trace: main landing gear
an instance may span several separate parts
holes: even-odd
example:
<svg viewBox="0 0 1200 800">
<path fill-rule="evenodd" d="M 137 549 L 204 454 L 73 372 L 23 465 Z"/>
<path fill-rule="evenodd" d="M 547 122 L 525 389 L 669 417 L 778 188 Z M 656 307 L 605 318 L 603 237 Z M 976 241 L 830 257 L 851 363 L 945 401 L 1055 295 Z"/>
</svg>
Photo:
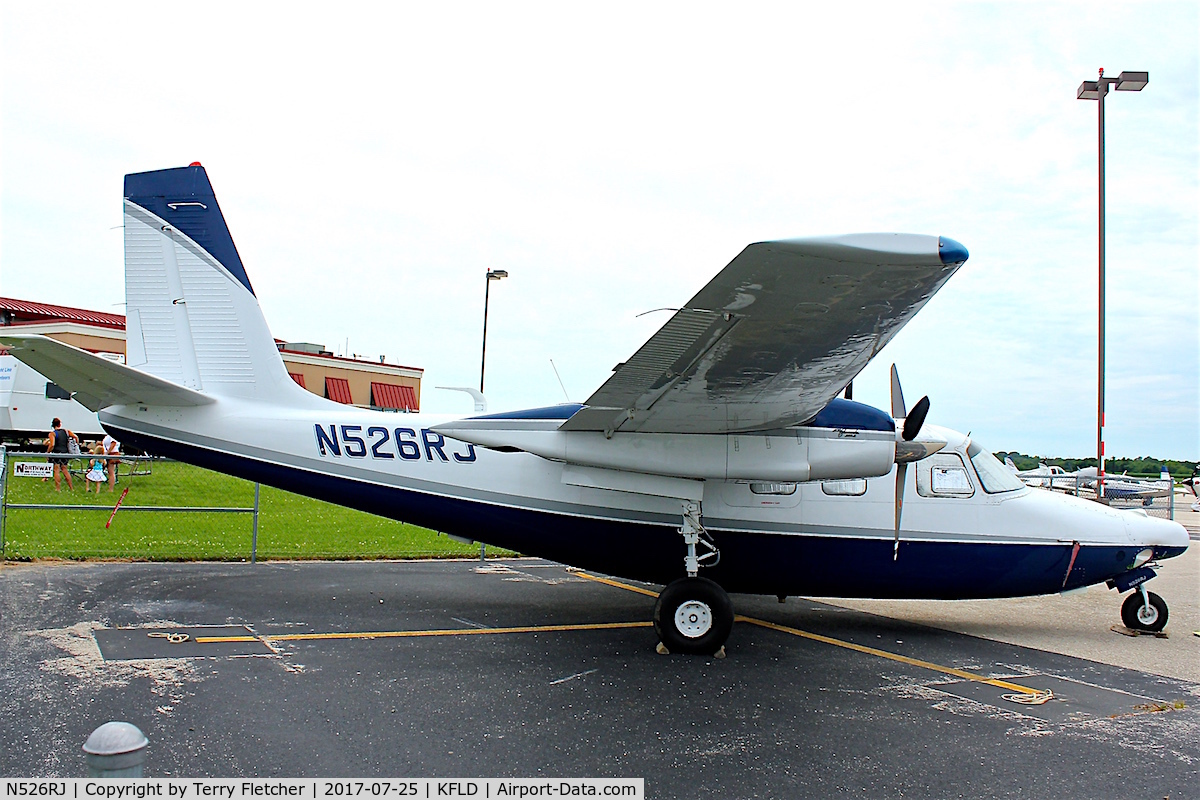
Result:
<svg viewBox="0 0 1200 800">
<path fill-rule="evenodd" d="M 660 638 L 659 652 L 670 652 L 723 656 L 723 646 L 732 628 L 734 617 L 732 603 L 727 593 L 716 582 L 697 576 L 700 566 L 713 566 L 721 560 L 719 550 L 700 522 L 700 509 L 697 503 L 684 503 L 683 525 L 679 530 L 687 547 L 685 566 L 688 575 L 667 585 L 658 597 L 653 614 L 654 630 Z M 706 551 L 699 555 L 698 548 Z"/>
<path fill-rule="evenodd" d="M 1151 632 L 1157 632 L 1162 631 L 1168 620 L 1168 608 L 1166 603 L 1158 594 L 1147 591 L 1144 582 L 1124 600 L 1121 610 L 1121 617 L 1125 626 L 1132 630 Z"/>
</svg>

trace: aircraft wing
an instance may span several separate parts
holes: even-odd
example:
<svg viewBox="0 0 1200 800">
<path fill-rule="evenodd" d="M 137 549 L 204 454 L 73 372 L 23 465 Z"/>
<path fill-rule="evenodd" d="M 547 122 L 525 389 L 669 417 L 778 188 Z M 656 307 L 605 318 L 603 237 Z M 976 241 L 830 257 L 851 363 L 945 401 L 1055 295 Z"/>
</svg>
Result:
<svg viewBox="0 0 1200 800">
<path fill-rule="evenodd" d="M 807 422 L 831 401 L 921 308 L 967 258 L 966 248 L 950 239 L 909 234 L 860 234 L 751 244 L 703 288 L 602 385 L 560 429 L 566 431 L 633 431 L 667 433 L 721 433 L 769 430 Z"/>
<path fill-rule="evenodd" d="M 170 406 L 198 406 L 215 402 L 210 396 L 118 363 L 110 361 L 78 348 L 41 335 L 0 333 L 0 345 L 8 349 L 11 354 L 40 373 L 71 394 L 73 399 L 94 412 L 111 405 L 151 404 Z"/>
</svg>

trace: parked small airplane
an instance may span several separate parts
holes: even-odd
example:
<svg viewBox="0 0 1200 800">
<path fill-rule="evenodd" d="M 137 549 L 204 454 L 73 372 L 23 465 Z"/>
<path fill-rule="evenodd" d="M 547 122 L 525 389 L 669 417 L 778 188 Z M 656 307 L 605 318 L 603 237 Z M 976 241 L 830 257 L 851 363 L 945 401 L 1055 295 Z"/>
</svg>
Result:
<svg viewBox="0 0 1200 800">
<path fill-rule="evenodd" d="M 1028 486 L 1040 488 L 1051 488 L 1076 490 L 1081 485 L 1074 480 L 1075 472 L 1068 473 L 1060 466 L 1051 466 L 1041 463 L 1035 468 L 1020 471 L 1011 457 L 1005 457 L 1005 465 Z M 1056 484 L 1054 479 L 1062 479 Z"/>
<path fill-rule="evenodd" d="M 388 413 L 338 404 L 306 392 L 288 377 L 203 167 L 189 167 L 126 175 L 124 199 L 128 364 L 117 364 L 41 336 L 5 334 L 0 343 L 98 413 L 104 427 L 131 446 L 307 495 L 487 543 L 614 575 L 665 585 L 652 612 L 657 635 L 670 652 L 715 653 L 723 647 L 735 618 L 728 593 L 893 598 L 979 598 L 1050 594 L 1104 582 L 1130 595 L 1121 612 L 1128 627 L 1159 630 L 1167 621 L 1167 605 L 1144 585 L 1155 573 L 1149 562 L 1179 555 L 1189 546 L 1183 526 L 1071 497 L 1029 490 L 970 436 L 923 423 L 930 404 L 926 397 L 908 411 L 893 367 L 890 414 L 837 395 L 969 257 L 965 247 L 946 237 L 869 234 L 751 243 L 584 402 L 457 419 Z"/>
<path fill-rule="evenodd" d="M 1152 505 L 1154 498 L 1171 496 L 1174 482 L 1133 477 L 1124 474 L 1118 475 L 1105 474 L 1103 485 L 1103 496 L 1110 500 L 1141 500 L 1145 506 Z M 1087 467 L 1078 471 L 1079 479 L 1095 493 L 1097 484 L 1097 468 Z"/>
<path fill-rule="evenodd" d="M 1087 467 L 1074 471 L 1066 471 L 1060 466 L 1040 464 L 1035 468 L 1027 470 L 1018 470 L 1011 457 L 1006 457 L 1005 463 L 1027 486 L 1052 489 L 1078 494 L 1081 489 L 1096 494 L 1098 471 L 1096 467 Z M 1170 482 L 1142 479 L 1125 475 L 1106 475 L 1104 481 L 1104 497 L 1109 500 L 1142 500 L 1144 505 L 1151 505 L 1155 497 L 1166 497 L 1172 493 L 1173 488 Z"/>
</svg>

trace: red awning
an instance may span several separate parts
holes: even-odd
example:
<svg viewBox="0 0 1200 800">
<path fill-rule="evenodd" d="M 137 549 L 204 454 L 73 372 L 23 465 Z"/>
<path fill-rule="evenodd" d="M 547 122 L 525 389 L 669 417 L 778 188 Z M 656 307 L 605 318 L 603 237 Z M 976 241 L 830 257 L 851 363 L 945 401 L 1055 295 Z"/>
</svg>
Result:
<svg viewBox="0 0 1200 800">
<path fill-rule="evenodd" d="M 326 377 L 325 381 L 326 397 L 336 402 L 347 404 L 353 404 L 348 380 L 343 378 Z"/>
<path fill-rule="evenodd" d="M 27 322 L 72 321 L 117 328 L 125 328 L 125 317 L 121 315 L 63 306 L 0 297 L 0 310 L 11 312 L 16 319 Z"/>
<path fill-rule="evenodd" d="M 303 374 L 299 373 L 295 373 L 289 372 L 289 376 L 299 385 L 304 388 L 306 388 L 305 380 Z"/>
<path fill-rule="evenodd" d="M 409 386 L 372 382 L 371 387 L 373 405 L 380 408 L 414 411 L 418 410 L 417 398 L 413 387 Z"/>
</svg>

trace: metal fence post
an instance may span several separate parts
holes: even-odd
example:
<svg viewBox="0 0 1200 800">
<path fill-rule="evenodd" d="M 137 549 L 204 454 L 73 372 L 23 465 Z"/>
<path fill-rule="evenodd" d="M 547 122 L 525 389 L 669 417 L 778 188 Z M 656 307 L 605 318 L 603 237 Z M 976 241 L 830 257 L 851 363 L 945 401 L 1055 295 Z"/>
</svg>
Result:
<svg viewBox="0 0 1200 800">
<path fill-rule="evenodd" d="M 0 444 L 0 559 L 4 558 L 5 550 L 5 523 L 7 512 L 7 453 L 6 446 Z"/>
<path fill-rule="evenodd" d="M 1168 495 L 1168 519 L 1174 521 L 1174 485 L 1173 478 L 1165 463 L 1160 471 L 1160 480 L 1164 481 Z"/>
<path fill-rule="evenodd" d="M 252 538 L 252 544 L 251 563 L 255 565 L 256 561 L 257 540 L 259 521 L 260 495 L 260 484 L 256 481 L 255 488 L 253 515 Z"/>
</svg>

